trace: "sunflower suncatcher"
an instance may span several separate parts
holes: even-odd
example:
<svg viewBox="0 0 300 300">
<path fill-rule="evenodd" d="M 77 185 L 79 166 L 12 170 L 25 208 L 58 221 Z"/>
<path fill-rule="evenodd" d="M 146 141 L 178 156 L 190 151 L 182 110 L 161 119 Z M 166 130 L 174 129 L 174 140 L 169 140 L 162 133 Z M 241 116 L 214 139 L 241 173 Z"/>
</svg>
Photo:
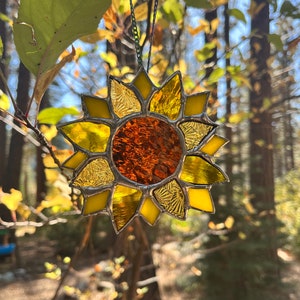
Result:
<svg viewBox="0 0 300 300">
<path fill-rule="evenodd" d="M 192 208 L 211 213 L 215 211 L 210 191 L 212 184 L 229 181 L 226 175 L 214 162 L 213 155 L 228 141 L 215 133 L 217 125 L 210 120 L 206 113 L 208 92 L 200 93 L 188 96 L 184 94 L 180 72 L 175 72 L 160 88 L 154 85 L 142 67 L 131 83 L 125 83 L 114 77 L 109 78 L 109 96 L 105 99 L 87 95 L 82 96 L 83 118 L 60 126 L 60 131 L 74 146 L 74 153 L 62 166 L 73 170 L 72 186 L 81 190 L 84 198 L 82 215 L 90 215 L 100 213 L 110 214 L 116 233 L 122 230 L 137 216 L 141 216 L 149 225 L 154 225 L 163 212 L 182 220 L 186 218 L 188 209 Z"/>
</svg>

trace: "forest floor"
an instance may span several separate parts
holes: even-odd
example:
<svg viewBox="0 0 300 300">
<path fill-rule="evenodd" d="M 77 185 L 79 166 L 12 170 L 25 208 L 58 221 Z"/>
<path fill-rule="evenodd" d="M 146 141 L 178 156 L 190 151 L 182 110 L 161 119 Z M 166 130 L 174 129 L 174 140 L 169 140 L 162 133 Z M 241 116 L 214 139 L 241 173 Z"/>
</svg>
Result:
<svg viewBox="0 0 300 300">
<path fill-rule="evenodd" d="M 45 273 L 45 262 L 63 266 L 63 262 L 58 257 L 52 256 L 55 251 L 55 243 L 47 240 L 43 240 L 30 237 L 20 241 L 20 255 L 22 266 L 21 268 L 16 268 L 14 263 L 10 258 L 0 261 L 0 299 L 19 300 L 48 300 L 52 299 L 59 284 L 58 280 L 46 278 Z M 196 268 L 193 264 L 196 258 L 194 254 L 190 253 L 187 255 L 180 244 L 173 240 L 166 243 L 153 245 L 153 256 L 154 262 L 157 267 L 156 271 L 162 300 L 192 300 L 191 294 L 182 288 L 183 284 L 181 281 L 188 278 L 189 275 L 201 277 L 201 271 Z M 66 293 L 79 296 L 81 290 L 92 285 L 95 266 L 101 260 L 105 261 L 104 255 L 98 257 L 94 256 L 80 257 L 76 270 L 72 270 L 64 283 L 70 289 L 65 289 Z M 293 257 L 282 251 L 279 256 L 288 261 L 289 266 L 284 275 L 284 281 L 291 283 L 290 300 L 300 300 L 300 262 L 296 262 Z M 78 299 L 109 300 L 114 299 L 111 292 L 95 290 L 90 289 L 90 293 L 81 298 L 77 297 L 61 297 L 58 299 Z M 55 276 L 55 271 L 51 274 Z M 106 287 L 110 287 L 108 283 Z"/>
</svg>

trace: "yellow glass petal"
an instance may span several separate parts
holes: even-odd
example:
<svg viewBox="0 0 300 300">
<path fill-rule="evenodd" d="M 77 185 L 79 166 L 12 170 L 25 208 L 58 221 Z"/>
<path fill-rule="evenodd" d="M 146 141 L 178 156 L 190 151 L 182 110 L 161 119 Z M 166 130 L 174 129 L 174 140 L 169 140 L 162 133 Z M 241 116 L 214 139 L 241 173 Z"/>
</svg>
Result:
<svg viewBox="0 0 300 300">
<path fill-rule="evenodd" d="M 142 216 L 149 224 L 154 225 L 158 218 L 161 212 L 159 208 L 157 206 L 152 200 L 151 198 L 146 198 L 143 202 L 140 208 L 140 211 L 139 211 Z"/>
<path fill-rule="evenodd" d="M 172 120 L 176 120 L 178 118 L 181 107 L 181 78 L 178 72 L 174 75 L 165 85 L 155 92 L 151 98 L 150 102 L 150 106 L 149 110 L 166 116 L 167 117 Z"/>
<path fill-rule="evenodd" d="M 185 219 L 186 213 L 184 194 L 182 190 L 180 185 L 178 184 L 176 180 L 173 180 L 161 187 L 153 191 L 156 199 L 161 206 L 169 213 L 174 216 L 181 219 Z"/>
<path fill-rule="evenodd" d="M 107 161 L 103 158 L 96 158 L 88 163 L 80 172 L 76 177 L 73 182 L 74 187 L 75 186 L 82 187 L 95 187 L 110 184 L 114 180 L 114 176 L 111 170 Z"/>
<path fill-rule="evenodd" d="M 78 122 L 69 124 L 62 127 L 61 129 L 70 140 L 79 146 L 83 148 L 92 152 L 104 152 L 106 149 L 108 140 L 110 136 L 110 127 L 104 124 L 100 124 L 91 122 L 85 122 L 81 121 L 83 122 Z"/>
<path fill-rule="evenodd" d="M 197 209 L 203 211 L 213 213 L 215 210 L 213 202 L 210 191 L 208 189 L 198 188 L 188 188 L 189 203 L 191 208 Z"/>
<path fill-rule="evenodd" d="M 106 100 L 96 97 L 84 95 L 82 97 L 83 103 L 84 103 L 90 117 L 95 118 L 112 118 L 111 114 L 109 110 L 108 104 Z"/>
<path fill-rule="evenodd" d="M 179 126 L 183 133 L 184 134 L 187 150 L 193 149 L 195 147 L 199 145 L 202 140 L 208 133 L 214 129 L 214 126 L 198 122 L 192 121 L 186 121 L 188 122 L 181 123 Z"/>
<path fill-rule="evenodd" d="M 107 190 L 100 193 L 90 196 L 86 198 L 85 203 L 83 210 L 83 215 L 87 215 L 99 212 L 100 211 L 105 210 L 108 199 L 110 195 L 110 191 L 108 190 Z"/>
<path fill-rule="evenodd" d="M 209 92 L 204 92 L 202 93 L 196 94 L 188 96 L 187 95 L 186 101 L 184 114 L 187 116 L 195 115 L 203 113 L 206 109 Z"/>
<path fill-rule="evenodd" d="M 132 219 L 136 212 L 140 201 L 142 196 L 142 192 L 140 190 L 121 185 L 117 185 L 114 191 L 112 198 L 112 212 L 115 226 L 117 231 L 119 231 Z"/>
<path fill-rule="evenodd" d="M 83 152 L 79 151 L 75 152 L 70 158 L 63 163 L 63 167 L 72 169 L 76 169 L 82 162 L 86 160 L 88 156 Z"/>
<path fill-rule="evenodd" d="M 132 113 L 139 112 L 141 111 L 141 105 L 139 101 L 134 92 L 122 83 L 121 83 L 114 79 L 111 79 L 111 91 L 110 91 L 113 108 L 116 115 L 120 118 L 121 118 Z"/>
<path fill-rule="evenodd" d="M 152 90 L 153 86 L 148 76 L 144 70 L 145 69 L 141 69 L 141 70 L 136 77 L 133 82 L 133 84 L 139 91 L 144 99 L 147 99 L 150 94 Z"/>
<path fill-rule="evenodd" d="M 229 141 L 225 138 L 218 135 L 213 135 L 200 149 L 202 152 L 212 156 L 225 144 Z"/>
<path fill-rule="evenodd" d="M 186 156 L 182 169 L 180 176 L 180 179 L 186 182 L 197 184 L 209 185 L 216 183 L 224 182 L 228 181 L 226 175 L 218 168 L 201 157 L 199 156 Z"/>
</svg>

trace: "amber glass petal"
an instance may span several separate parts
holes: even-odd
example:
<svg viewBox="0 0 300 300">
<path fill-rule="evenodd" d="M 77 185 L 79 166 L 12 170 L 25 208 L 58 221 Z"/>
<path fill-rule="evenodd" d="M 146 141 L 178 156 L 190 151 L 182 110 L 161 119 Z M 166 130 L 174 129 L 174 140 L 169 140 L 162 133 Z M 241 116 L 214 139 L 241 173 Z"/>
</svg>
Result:
<svg viewBox="0 0 300 300">
<path fill-rule="evenodd" d="M 146 198 L 143 202 L 140 208 L 139 212 L 140 214 L 149 224 L 154 225 L 159 217 L 159 216 L 161 212 L 159 208 L 157 206 L 152 200 L 151 198 Z"/>
<path fill-rule="evenodd" d="M 206 160 L 199 156 L 187 156 L 184 161 L 184 162 L 180 176 L 180 179 L 186 182 L 197 184 L 201 184 L 206 185 L 228 181 L 226 175 L 218 168 Z"/>
<path fill-rule="evenodd" d="M 199 114 L 203 113 L 206 109 L 209 92 L 204 92 L 202 93 L 196 94 L 188 96 L 187 95 L 184 113 L 186 116 L 190 116 Z"/>
<path fill-rule="evenodd" d="M 134 92 L 122 83 L 121 83 L 114 79 L 111 79 L 110 84 L 111 82 L 111 92 L 110 90 L 112 105 L 113 103 L 113 108 L 116 115 L 120 118 L 121 118 L 132 113 L 139 112 L 141 111 L 141 105 L 137 97 Z"/>
<path fill-rule="evenodd" d="M 107 101 L 104 99 L 99 98 L 91 96 L 83 95 L 82 98 L 82 100 L 85 106 L 90 117 L 95 118 L 112 118 Z"/>
<path fill-rule="evenodd" d="M 166 116 L 167 117 L 172 120 L 176 120 L 178 118 L 181 107 L 181 78 L 179 74 L 180 73 L 176 73 L 166 84 L 154 93 L 150 100 L 150 106 L 149 110 Z"/>
<path fill-rule="evenodd" d="M 103 152 L 106 150 L 107 144 L 110 134 L 110 127 L 104 124 L 100 124 L 91 122 L 80 121 L 82 122 L 75 122 L 61 127 L 61 129 L 68 138 L 73 142 L 79 146 L 83 148 L 92 152 Z"/>
<path fill-rule="evenodd" d="M 103 158 L 96 158 L 88 163 L 80 172 L 74 180 L 73 183 L 74 186 L 83 187 L 95 187 L 110 184 L 114 180 L 114 176 L 111 170 L 107 161 Z"/>
<path fill-rule="evenodd" d="M 137 88 L 144 99 L 147 99 L 150 94 L 152 90 L 153 86 L 149 78 L 144 69 L 141 69 L 137 76 L 136 77 L 133 82 L 133 85 Z"/>
<path fill-rule="evenodd" d="M 185 219 L 186 212 L 185 203 L 185 199 L 184 194 L 180 186 L 177 182 L 176 180 L 173 180 L 161 187 L 155 190 L 154 191 L 154 195 L 159 204 L 169 213 L 174 216 L 181 219 Z"/>
<path fill-rule="evenodd" d="M 117 185 L 113 193 L 112 200 L 112 212 L 115 226 L 117 231 L 120 231 L 132 218 L 135 214 L 137 210 L 139 203 L 141 199 L 142 193 L 140 190 L 121 185 Z"/>
<path fill-rule="evenodd" d="M 212 213 L 215 211 L 214 206 L 212 198 L 209 190 L 204 188 L 188 188 L 188 192 L 189 202 L 190 207 L 196 209 L 207 212 Z"/>
<path fill-rule="evenodd" d="M 69 159 L 64 162 L 62 166 L 66 168 L 75 169 L 84 161 L 86 160 L 88 156 L 83 152 L 79 151 L 78 151 L 72 155 Z"/>
<path fill-rule="evenodd" d="M 200 149 L 202 152 L 212 156 L 224 145 L 228 142 L 228 140 L 218 135 L 215 135 L 211 137 Z"/>
<path fill-rule="evenodd" d="M 100 193 L 87 197 L 86 196 L 85 203 L 83 210 L 83 215 L 87 215 L 97 213 L 103 210 L 105 210 L 108 199 L 110 195 L 110 191 L 108 190 L 107 190 Z"/>
<path fill-rule="evenodd" d="M 179 126 L 183 133 L 184 134 L 187 150 L 193 149 L 194 147 L 198 146 L 204 137 L 208 135 L 208 133 L 212 131 L 214 127 L 215 126 L 193 121 L 186 121 L 188 122 L 181 123 Z"/>
</svg>

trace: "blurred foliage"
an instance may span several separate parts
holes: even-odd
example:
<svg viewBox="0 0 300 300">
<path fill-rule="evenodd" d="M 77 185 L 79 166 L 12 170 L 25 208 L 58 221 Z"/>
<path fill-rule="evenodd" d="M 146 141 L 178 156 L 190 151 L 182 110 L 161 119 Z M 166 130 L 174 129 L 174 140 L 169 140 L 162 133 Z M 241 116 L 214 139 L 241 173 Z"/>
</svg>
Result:
<svg viewBox="0 0 300 300">
<path fill-rule="evenodd" d="M 281 178 L 276 178 L 276 205 L 277 215 L 284 225 L 281 230 L 288 236 L 288 246 L 292 252 L 296 254 L 300 257 L 300 188 L 300 170 L 292 170 L 285 175 Z"/>
<path fill-rule="evenodd" d="M 56 252 L 61 256 L 72 256 L 77 248 L 80 244 L 82 240 L 88 220 L 87 218 L 76 215 L 67 217 L 68 221 L 67 223 L 62 223 L 50 226 L 43 228 L 43 232 L 50 240 L 57 241 L 57 247 Z M 93 226 L 89 243 L 85 251 L 92 253 L 96 248 L 98 254 L 107 251 L 112 242 L 112 228 L 110 220 L 107 216 L 102 215 L 93 219 Z"/>
</svg>

